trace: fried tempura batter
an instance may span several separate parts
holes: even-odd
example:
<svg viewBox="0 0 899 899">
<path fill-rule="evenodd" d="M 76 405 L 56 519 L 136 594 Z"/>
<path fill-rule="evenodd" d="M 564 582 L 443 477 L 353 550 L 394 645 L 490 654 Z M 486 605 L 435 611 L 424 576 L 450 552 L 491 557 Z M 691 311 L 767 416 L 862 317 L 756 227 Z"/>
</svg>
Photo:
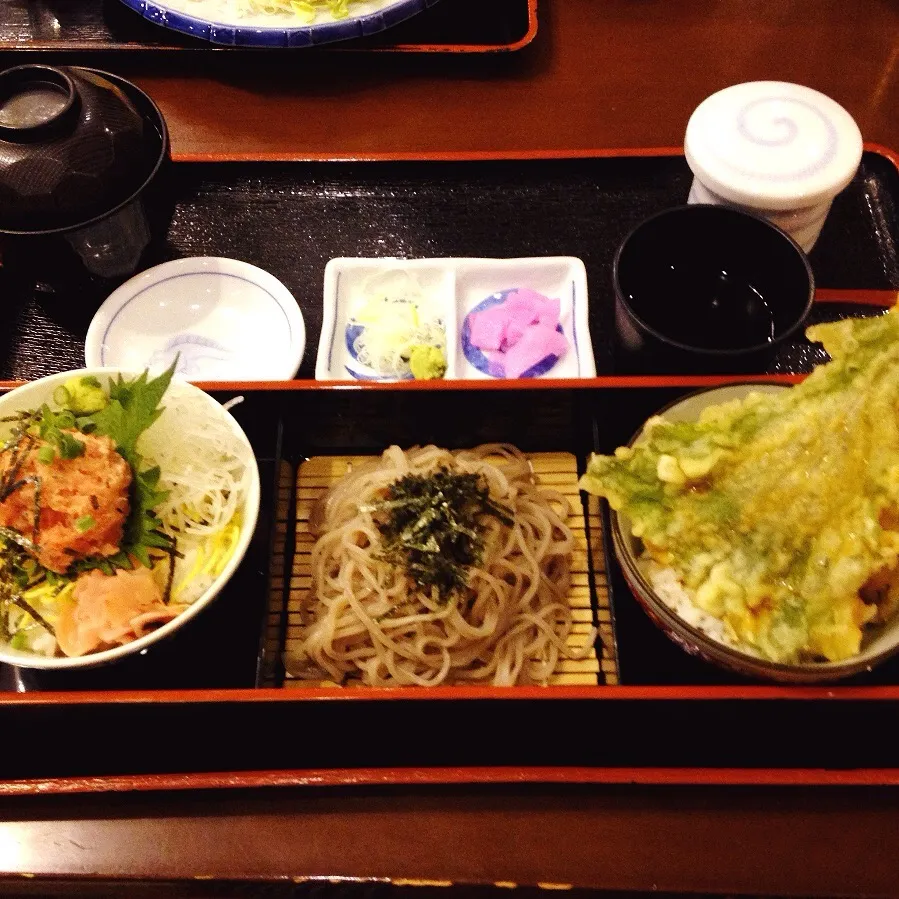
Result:
<svg viewBox="0 0 899 899">
<path fill-rule="evenodd" d="M 897 604 L 889 588 L 899 567 L 899 347 L 899 306 L 885 315 L 816 326 L 808 330 L 810 339 L 822 342 L 832 359 L 794 388 L 706 408 L 697 422 L 672 422 L 659 417 L 650 420 L 633 447 L 619 449 L 614 456 L 593 456 L 580 486 L 605 497 L 629 519 L 650 560 L 673 571 L 696 606 L 726 623 L 734 637 L 768 659 L 786 662 L 809 658 L 839 660 L 859 653 L 864 625 L 894 611 Z"/>
</svg>

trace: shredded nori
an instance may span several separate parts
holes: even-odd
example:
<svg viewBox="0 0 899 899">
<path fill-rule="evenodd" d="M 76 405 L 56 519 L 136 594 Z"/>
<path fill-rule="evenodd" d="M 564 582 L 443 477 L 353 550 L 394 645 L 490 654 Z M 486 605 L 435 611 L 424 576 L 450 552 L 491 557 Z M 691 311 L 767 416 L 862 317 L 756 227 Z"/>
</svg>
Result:
<svg viewBox="0 0 899 899">
<path fill-rule="evenodd" d="M 0 632 L 6 638 L 11 637 L 9 618 L 11 607 L 16 606 L 28 614 L 40 625 L 55 637 L 54 629 L 41 614 L 22 598 L 21 593 L 30 586 L 32 575 L 29 569 L 30 562 L 24 550 L 17 545 L 7 543 L 1 550 L 3 563 L 0 567 Z"/>
<path fill-rule="evenodd" d="M 183 558 L 183 554 L 178 551 L 176 538 L 172 537 L 170 547 L 167 552 L 169 563 L 163 599 L 163 604 L 168 605 L 171 599 L 174 582 L 176 559 Z"/>
<path fill-rule="evenodd" d="M 375 504 L 372 509 L 383 543 L 381 558 L 402 569 L 426 593 L 435 588 L 441 601 L 445 601 L 468 586 L 469 569 L 480 564 L 483 556 L 485 525 L 483 519 L 490 515 L 510 527 L 513 523 L 511 510 L 491 499 L 488 487 L 478 473 L 458 473 L 442 468 L 430 475 L 407 475 L 389 486 L 384 499 Z"/>
</svg>

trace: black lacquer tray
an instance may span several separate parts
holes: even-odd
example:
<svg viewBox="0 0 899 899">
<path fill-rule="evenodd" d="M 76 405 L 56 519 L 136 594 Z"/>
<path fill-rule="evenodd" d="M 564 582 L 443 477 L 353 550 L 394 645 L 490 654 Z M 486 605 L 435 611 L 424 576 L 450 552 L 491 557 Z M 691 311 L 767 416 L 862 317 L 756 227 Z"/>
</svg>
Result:
<svg viewBox="0 0 899 899">
<path fill-rule="evenodd" d="M 117 0 L 5 0 L 0 6 L 0 50 L 39 51 L 126 51 L 227 50 L 231 52 L 259 52 L 217 46 L 152 24 Z M 346 41 L 305 52 L 364 51 L 474 53 L 513 51 L 520 49 L 532 41 L 537 33 L 537 0 L 442 0 L 437 5 L 382 33 L 357 40 Z"/>
<path fill-rule="evenodd" d="M 143 267 L 182 256 L 228 256 L 258 265 L 280 279 L 296 297 L 307 323 L 307 351 L 298 376 L 312 378 L 322 318 L 322 286 L 326 261 L 336 256 L 397 256 L 401 257 L 574 255 L 582 258 L 587 268 L 592 339 L 599 375 L 616 371 L 611 264 L 616 248 L 632 226 L 648 214 L 686 201 L 691 175 L 682 156 L 439 162 L 315 163 L 174 163 L 154 202 L 159 237 L 144 256 Z M 855 291 L 899 289 L 899 173 L 891 160 L 878 152 L 867 152 L 859 176 L 837 200 L 811 257 L 817 285 L 831 302 L 817 304 L 812 321 L 865 311 Z M 83 364 L 83 341 L 92 315 L 116 283 L 81 280 L 63 273 L 61 286 L 18 277 L 11 259 L 0 277 L 7 327 L 0 331 L 0 379 L 31 379 Z M 770 372 L 806 371 L 821 357 L 801 338 L 783 348 Z M 847 302 L 834 302 L 845 289 Z"/>
<path fill-rule="evenodd" d="M 321 321 L 324 264 L 333 256 L 493 256 L 578 255 L 586 264 L 598 378 L 584 381 L 472 382 L 399 385 L 334 385 L 304 380 L 275 385 L 207 384 L 217 397 L 245 396 L 236 411 L 260 458 L 265 488 L 263 512 L 252 551 L 223 596 L 179 635 L 126 664 L 65 676 L 1 671 L 0 726 L 20 734 L 19 751 L 0 766 L 0 790 L 16 791 L 26 779 L 46 780 L 46 789 L 118 789 L 294 783 L 410 782 L 506 779 L 899 783 L 899 749 L 894 741 L 856 739 L 898 711 L 899 661 L 850 682 L 823 688 L 794 688 L 745 682 L 684 654 L 656 631 L 630 595 L 608 550 L 592 561 L 594 594 L 609 585 L 618 678 L 583 687 L 394 689 L 283 689 L 279 653 L 285 625 L 271 605 L 286 599 L 292 556 L 292 485 L 298 466 L 309 457 L 380 452 L 386 445 L 432 442 L 456 448 L 496 440 L 516 443 L 527 452 L 571 452 L 582 471 L 589 453 L 625 443 L 644 418 L 673 398 L 723 378 L 617 376 L 610 270 L 616 246 L 638 219 L 685 200 L 691 177 L 682 156 L 651 151 L 638 155 L 548 159 L 366 163 L 174 163 L 154 214 L 163 225 L 143 264 L 191 254 L 238 257 L 269 270 L 292 290 L 307 320 L 308 340 L 301 376 L 312 374 Z M 859 175 L 837 202 L 811 258 L 820 292 L 814 319 L 879 313 L 899 289 L 899 177 L 890 153 L 872 148 L 865 155 Z M 115 284 L 85 281 L 35 283 L 7 259 L 0 281 L 8 328 L 0 333 L 0 378 L 29 379 L 83 364 L 83 338 L 93 311 Z M 780 379 L 806 371 L 820 358 L 819 350 L 801 340 L 785 347 L 767 375 Z M 48 754 L 42 748 L 49 728 L 84 735 L 71 752 Z M 409 740 L 409 721 L 418 733 L 440 733 L 440 740 Z M 599 522 L 585 509 L 588 531 L 599 533 Z M 109 733 L 134 735 L 123 742 L 104 739 Z M 170 752 L 171 733 L 178 733 L 179 752 Z"/>
</svg>

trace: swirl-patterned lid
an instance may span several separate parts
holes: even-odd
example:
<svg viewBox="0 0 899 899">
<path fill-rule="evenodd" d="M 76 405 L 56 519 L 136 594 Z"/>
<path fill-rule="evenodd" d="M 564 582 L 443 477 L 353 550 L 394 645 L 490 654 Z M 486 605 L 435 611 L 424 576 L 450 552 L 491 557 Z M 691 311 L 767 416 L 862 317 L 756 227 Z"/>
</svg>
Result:
<svg viewBox="0 0 899 899">
<path fill-rule="evenodd" d="M 697 178 L 708 188 L 730 202 L 767 210 L 785 210 L 815 205 L 830 200 L 849 183 L 859 167 L 863 148 L 861 133 L 851 115 L 833 99 L 813 89 L 785 82 L 761 81 L 735 85 L 711 95 L 696 108 L 688 123 L 685 141 L 686 160 Z"/>
</svg>

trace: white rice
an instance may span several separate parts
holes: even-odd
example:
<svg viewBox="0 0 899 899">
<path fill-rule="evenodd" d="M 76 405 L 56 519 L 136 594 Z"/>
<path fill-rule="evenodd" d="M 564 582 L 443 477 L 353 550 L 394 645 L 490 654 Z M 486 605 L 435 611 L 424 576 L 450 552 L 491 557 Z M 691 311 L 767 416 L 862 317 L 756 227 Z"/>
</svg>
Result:
<svg viewBox="0 0 899 899">
<path fill-rule="evenodd" d="M 657 595 L 681 620 L 695 628 L 716 642 L 746 654 L 759 657 L 759 653 L 755 648 L 738 638 L 731 627 L 724 621 L 706 612 L 696 605 L 689 591 L 683 585 L 672 567 L 664 567 L 653 561 L 644 559 L 640 562 L 642 571 Z"/>
</svg>

